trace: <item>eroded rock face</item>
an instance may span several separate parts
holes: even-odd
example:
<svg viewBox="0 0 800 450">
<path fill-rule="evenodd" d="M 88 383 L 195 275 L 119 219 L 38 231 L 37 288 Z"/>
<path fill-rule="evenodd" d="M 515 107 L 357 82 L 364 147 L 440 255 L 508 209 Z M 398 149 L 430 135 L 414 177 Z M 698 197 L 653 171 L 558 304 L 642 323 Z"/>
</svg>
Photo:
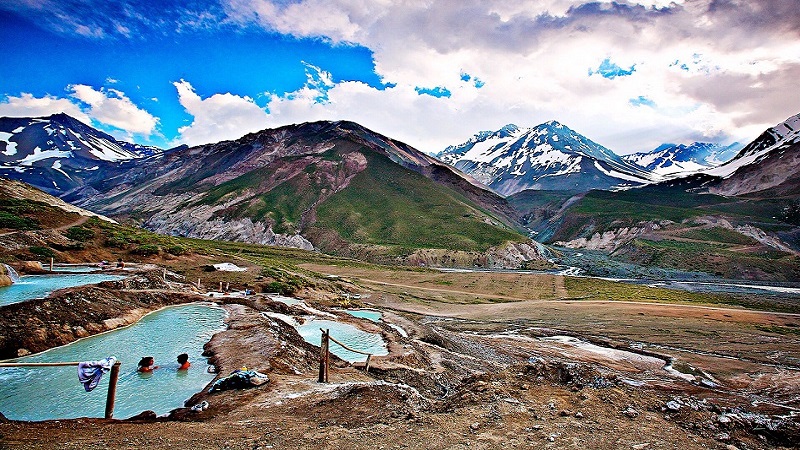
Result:
<svg viewBox="0 0 800 450">
<path fill-rule="evenodd" d="M 660 229 L 665 226 L 673 223 L 669 221 L 662 221 L 657 223 L 653 222 L 642 222 L 636 227 L 625 227 L 606 231 L 602 233 L 595 233 L 589 238 L 580 238 L 569 241 L 558 241 L 554 245 L 576 249 L 601 250 L 609 252 L 614 251 L 636 238 Z"/>
<path fill-rule="evenodd" d="M 209 215 L 197 210 L 180 210 L 166 214 L 157 214 L 145 223 L 146 227 L 158 233 L 195 238 L 244 242 L 265 245 L 288 247 L 309 250 L 314 250 L 313 244 L 300 234 L 291 235 L 274 233 L 271 225 L 259 221 L 255 222 L 248 218 L 225 221 L 219 218 L 212 218 L 213 210 Z"/>
<path fill-rule="evenodd" d="M 532 261 L 542 261 L 546 260 L 546 248 L 534 241 L 529 243 L 511 243 L 504 246 L 493 248 L 489 250 L 488 255 L 487 267 L 491 268 L 506 269 L 516 269 L 522 267 L 526 263 Z"/>
<path fill-rule="evenodd" d="M 524 267 L 526 263 L 533 261 L 545 264 L 547 260 L 547 248 L 540 244 L 532 241 L 528 243 L 508 243 L 501 246 L 493 247 L 484 252 L 434 249 L 420 249 L 408 256 L 405 260 L 393 261 L 394 263 L 407 264 L 417 266 L 442 267 L 476 267 L 500 269 L 518 269 Z"/>
</svg>

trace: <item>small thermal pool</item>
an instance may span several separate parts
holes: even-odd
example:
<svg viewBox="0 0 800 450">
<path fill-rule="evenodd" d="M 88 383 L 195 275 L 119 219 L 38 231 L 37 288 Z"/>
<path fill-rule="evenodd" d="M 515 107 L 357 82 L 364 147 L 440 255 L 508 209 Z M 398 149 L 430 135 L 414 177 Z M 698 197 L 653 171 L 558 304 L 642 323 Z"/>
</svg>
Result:
<svg viewBox="0 0 800 450">
<path fill-rule="evenodd" d="M 380 311 L 365 309 L 349 309 L 344 311 L 352 316 L 359 318 L 367 319 L 374 322 L 378 322 L 382 319 L 382 314 Z"/>
<path fill-rule="evenodd" d="M 126 277 L 119 275 L 102 274 L 92 273 L 76 273 L 72 274 L 34 275 L 20 277 L 19 280 L 10 286 L 4 287 L 0 287 L 0 306 L 22 302 L 28 300 L 47 297 L 51 293 L 56 290 L 66 288 L 99 283 L 105 281 L 110 281 L 119 280 Z"/>
<path fill-rule="evenodd" d="M 351 348 L 376 355 L 388 355 L 388 349 L 380 334 L 370 333 L 359 329 L 351 325 L 328 320 L 312 319 L 295 328 L 305 341 L 317 346 L 321 344 L 321 329 L 330 329 L 330 336 Z M 366 356 L 346 350 L 334 342 L 330 342 L 330 352 L 349 362 L 364 361 Z"/>
<path fill-rule="evenodd" d="M 87 338 L 28 357 L 14 360 L 20 362 L 49 362 L 95 360 L 114 355 L 122 362 L 119 378 L 114 418 L 127 418 L 148 409 L 161 415 L 183 405 L 184 401 L 203 389 L 215 376 L 207 372 L 207 359 L 202 356 L 203 346 L 213 334 L 224 329 L 223 320 L 226 314 L 221 308 L 205 304 L 191 304 L 165 308 L 148 315 L 135 324 L 125 328 Z M 40 420 L 83 417 L 103 417 L 105 405 L 109 374 L 105 374 L 97 388 L 87 393 L 77 379 L 77 367 L 17 368 L 0 368 L 0 411 L 8 418 L 18 420 Z M 142 356 L 153 356 L 160 367 L 152 373 L 142 374 L 136 372 L 138 362 Z M 177 371 L 176 356 L 181 353 L 188 353 L 192 367 L 186 371 Z"/>
</svg>

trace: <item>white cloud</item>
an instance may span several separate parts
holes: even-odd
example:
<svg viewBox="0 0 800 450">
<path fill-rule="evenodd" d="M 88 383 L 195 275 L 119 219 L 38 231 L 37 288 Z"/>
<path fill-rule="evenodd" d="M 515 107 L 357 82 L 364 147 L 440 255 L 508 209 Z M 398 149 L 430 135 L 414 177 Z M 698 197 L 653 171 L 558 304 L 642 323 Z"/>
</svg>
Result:
<svg viewBox="0 0 800 450">
<path fill-rule="evenodd" d="M 36 97 L 29 93 L 22 93 L 19 97 L 9 96 L 4 100 L 0 102 L 0 116 L 21 117 L 41 117 L 48 116 L 59 113 L 65 113 L 85 123 L 91 123 L 90 118 L 76 105 L 66 98 L 58 98 L 50 95 L 46 95 L 42 97 Z"/>
<path fill-rule="evenodd" d="M 156 130 L 159 120 L 150 113 L 134 104 L 123 92 L 115 89 L 106 88 L 96 89 L 90 86 L 78 84 L 68 87 L 72 97 L 80 101 L 86 105 L 86 114 L 99 122 L 119 129 L 131 134 L 139 134 L 145 136 L 151 136 Z"/>
<path fill-rule="evenodd" d="M 197 94 L 189 81 L 182 80 L 173 83 L 177 90 L 180 103 L 189 115 L 193 116 L 192 124 L 178 128 L 179 136 L 175 143 L 196 145 L 238 138 L 247 133 L 257 131 L 268 127 L 269 119 L 266 111 L 257 105 L 252 98 L 245 96 L 238 96 L 230 93 L 216 94 L 204 99 Z"/>
<path fill-rule="evenodd" d="M 298 37 L 324 38 L 335 43 L 353 42 L 373 50 L 377 74 L 394 87 L 381 90 L 350 81 L 323 87 L 309 85 L 294 93 L 270 98 L 268 124 L 280 124 L 317 119 L 351 119 L 431 153 L 463 140 L 481 129 L 496 129 L 509 122 L 528 127 L 553 118 L 621 153 L 646 150 L 668 141 L 753 139 L 758 132 L 800 111 L 800 105 L 785 75 L 800 63 L 800 15 L 782 0 L 676 1 L 656 0 L 583 2 L 574 0 L 516 1 L 299 0 L 295 1 L 228 0 L 225 7 L 230 19 Z M 606 58 L 626 68 L 635 65 L 636 71 L 629 76 L 608 79 L 588 76 L 588 69 L 597 68 Z M 453 93 L 448 99 L 419 96 L 413 88 L 440 86 Z M 460 78 L 464 72 L 486 83 L 480 90 Z M 629 101 L 644 96 L 653 101 L 656 107 L 640 108 Z M 726 82 L 732 87 L 725 99 Z M 314 93 L 325 91 L 323 100 Z"/>
</svg>

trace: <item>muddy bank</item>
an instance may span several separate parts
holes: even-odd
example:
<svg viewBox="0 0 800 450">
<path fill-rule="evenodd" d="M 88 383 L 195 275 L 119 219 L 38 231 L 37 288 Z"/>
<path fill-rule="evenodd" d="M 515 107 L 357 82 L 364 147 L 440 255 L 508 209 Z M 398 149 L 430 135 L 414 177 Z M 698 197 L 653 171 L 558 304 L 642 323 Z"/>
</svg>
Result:
<svg viewBox="0 0 800 450">
<path fill-rule="evenodd" d="M 172 290 L 170 285 L 163 280 L 161 273 L 150 272 L 133 275 L 123 280 L 61 290 L 45 299 L 32 300 L 0 307 L 0 321 L 3 325 L 0 335 L 0 359 L 8 359 L 42 351 L 69 343 L 79 339 L 132 324 L 148 313 L 165 306 L 206 300 L 208 299 L 188 291 Z"/>
</svg>

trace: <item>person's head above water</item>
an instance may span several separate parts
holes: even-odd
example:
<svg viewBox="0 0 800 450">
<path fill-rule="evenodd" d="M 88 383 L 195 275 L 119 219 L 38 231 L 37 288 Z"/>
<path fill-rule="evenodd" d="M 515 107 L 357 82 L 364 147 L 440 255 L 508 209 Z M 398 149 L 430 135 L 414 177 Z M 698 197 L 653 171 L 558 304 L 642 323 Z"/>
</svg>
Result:
<svg viewBox="0 0 800 450">
<path fill-rule="evenodd" d="M 151 356 L 145 356 L 147 357 L 142 357 L 138 364 L 139 367 L 148 367 L 154 364 L 154 358 Z"/>
<path fill-rule="evenodd" d="M 177 362 L 180 364 L 185 364 L 188 360 L 188 354 L 184 353 L 181 354 L 177 356 Z"/>
</svg>

